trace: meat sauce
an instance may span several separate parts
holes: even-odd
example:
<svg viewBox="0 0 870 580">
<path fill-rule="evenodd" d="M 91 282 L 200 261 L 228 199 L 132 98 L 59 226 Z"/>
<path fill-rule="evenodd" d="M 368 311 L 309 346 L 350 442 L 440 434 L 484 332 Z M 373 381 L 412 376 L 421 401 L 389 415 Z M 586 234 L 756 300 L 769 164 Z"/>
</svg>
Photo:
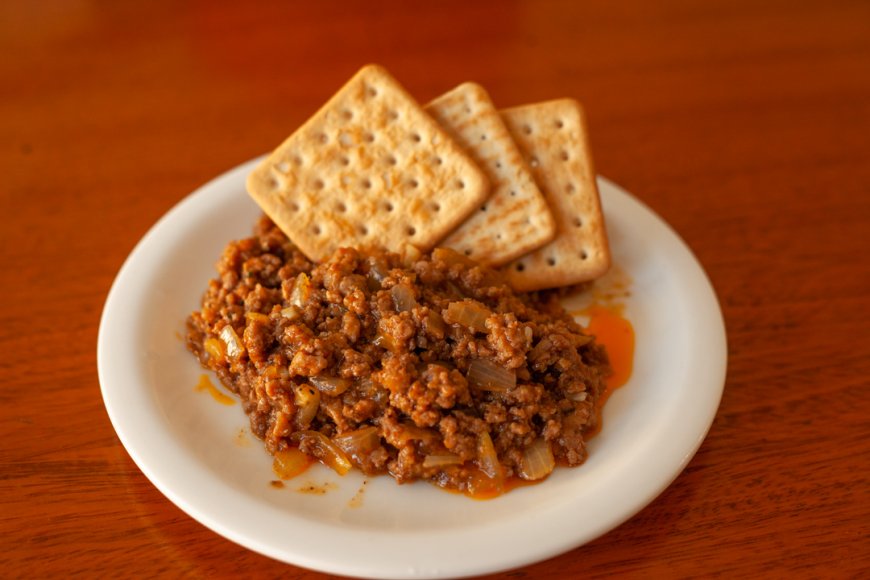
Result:
<svg viewBox="0 0 870 580">
<path fill-rule="evenodd" d="M 515 294 L 497 273 L 449 250 L 437 249 L 427 255 L 399 255 L 342 248 L 320 265 L 311 264 L 265 216 L 257 225 L 253 237 L 229 243 L 217 266 L 219 277 L 209 283 L 200 308 L 188 318 L 187 345 L 205 368 L 214 371 L 224 385 L 239 396 L 253 431 L 275 458 L 275 471 L 283 479 L 300 474 L 316 459 L 342 474 L 355 467 L 367 475 L 388 474 L 401 483 L 422 480 L 478 498 L 494 497 L 524 483 L 542 481 L 557 466 L 578 466 L 587 458 L 586 440 L 598 430 L 600 405 L 609 391 L 631 374 L 631 345 L 625 337 L 625 319 L 592 310 L 587 334 L 559 304 L 555 293 Z M 613 350 L 612 367 L 602 343 Z"/>
</svg>

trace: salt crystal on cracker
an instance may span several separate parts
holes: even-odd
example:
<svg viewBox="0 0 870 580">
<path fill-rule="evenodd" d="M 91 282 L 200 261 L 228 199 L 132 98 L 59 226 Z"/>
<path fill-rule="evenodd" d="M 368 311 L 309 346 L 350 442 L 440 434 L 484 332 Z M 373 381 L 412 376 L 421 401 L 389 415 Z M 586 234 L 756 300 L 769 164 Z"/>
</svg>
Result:
<svg viewBox="0 0 870 580">
<path fill-rule="evenodd" d="M 518 149 L 498 112 L 484 88 L 474 83 L 464 83 L 426 105 L 425 109 L 472 158 L 487 175 L 491 184 L 491 193 L 486 202 L 453 232 L 439 244 L 456 250 L 480 262 L 495 266 L 500 265 L 529 252 L 552 240 L 556 232 L 555 224 L 547 205 Z"/>
<path fill-rule="evenodd" d="M 541 190 L 544 194 L 556 220 L 557 234 L 552 242 L 506 265 L 505 272 L 510 283 L 516 290 L 527 291 L 571 285 L 595 279 L 604 274 L 610 266 L 610 254 L 602 211 L 588 142 L 585 116 L 580 104 L 569 98 L 502 110 L 501 114 L 509 130 L 525 157 Z"/>
<path fill-rule="evenodd" d="M 457 226 L 486 199 L 490 187 L 483 172 L 385 69 L 376 65 L 365 66 L 310 119 L 274 151 L 248 176 L 247 191 L 270 217 L 309 258 L 320 262 L 339 247 L 350 246 L 401 251 L 408 243 L 427 251 Z"/>
</svg>

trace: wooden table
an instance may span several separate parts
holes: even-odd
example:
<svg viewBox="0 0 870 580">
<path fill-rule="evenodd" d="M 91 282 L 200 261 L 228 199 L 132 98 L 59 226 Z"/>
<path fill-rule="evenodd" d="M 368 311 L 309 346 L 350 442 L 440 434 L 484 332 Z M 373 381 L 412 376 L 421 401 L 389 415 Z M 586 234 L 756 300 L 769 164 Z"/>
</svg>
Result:
<svg viewBox="0 0 870 580">
<path fill-rule="evenodd" d="M 317 578 L 321 575 L 267 559 L 227 541 L 187 516 L 157 491 L 132 462 L 117 438 L 102 404 L 96 369 L 96 342 L 100 312 L 114 276 L 137 241 L 170 207 L 211 177 L 274 146 L 365 62 L 382 62 L 423 102 L 463 80 L 477 80 L 502 106 L 572 95 L 587 107 L 598 170 L 641 198 L 677 230 L 703 263 L 719 295 L 728 330 L 729 370 L 721 407 L 709 435 L 688 467 L 660 497 L 627 523 L 571 553 L 510 573 L 510 577 L 553 578 L 587 576 L 684 577 L 720 573 L 727 576 L 867 577 L 870 572 L 870 379 L 870 4 L 864 1 L 440 2 L 435 5 L 290 3 L 107 3 L 12 1 L 0 7 L 0 277 L 0 367 L 3 371 L 0 471 L 0 576 L 233 577 Z"/>
</svg>

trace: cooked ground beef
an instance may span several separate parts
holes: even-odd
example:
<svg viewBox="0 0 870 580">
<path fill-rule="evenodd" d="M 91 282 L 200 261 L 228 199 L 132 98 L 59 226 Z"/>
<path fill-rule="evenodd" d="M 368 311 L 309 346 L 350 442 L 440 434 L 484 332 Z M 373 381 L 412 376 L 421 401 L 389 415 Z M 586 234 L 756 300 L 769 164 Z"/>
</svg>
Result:
<svg viewBox="0 0 870 580">
<path fill-rule="evenodd" d="M 313 456 L 338 455 L 367 474 L 388 473 L 400 482 L 426 479 L 448 488 L 471 492 L 516 477 L 538 479 L 547 475 L 555 462 L 573 467 L 586 459 L 585 436 L 595 429 L 595 405 L 609 369 L 605 351 L 572 320 L 551 294 L 516 295 L 497 274 L 450 250 L 437 249 L 429 255 L 402 258 L 394 254 L 341 249 L 319 266 L 312 263 L 265 217 L 258 222 L 253 237 L 228 244 L 217 266 L 219 277 L 210 282 L 200 309 L 189 316 L 187 345 L 204 366 L 214 371 L 225 385 L 240 396 L 254 432 L 274 455 L 294 446 Z"/>
</svg>

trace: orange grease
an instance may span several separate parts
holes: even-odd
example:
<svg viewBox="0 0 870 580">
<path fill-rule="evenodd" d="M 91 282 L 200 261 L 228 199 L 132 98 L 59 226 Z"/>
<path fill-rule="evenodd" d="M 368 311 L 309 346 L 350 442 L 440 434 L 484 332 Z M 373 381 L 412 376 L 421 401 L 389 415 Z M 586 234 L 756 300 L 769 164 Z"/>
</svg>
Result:
<svg viewBox="0 0 870 580">
<path fill-rule="evenodd" d="M 607 378 L 604 391 L 600 394 L 596 407 L 598 417 L 596 429 L 587 435 L 592 436 L 600 431 L 602 423 L 601 412 L 605 403 L 614 390 L 624 385 L 630 378 L 632 373 L 635 344 L 635 337 L 633 327 L 629 321 L 623 317 L 621 312 L 622 308 L 618 306 L 607 307 L 599 305 L 593 305 L 585 309 L 571 313 L 576 316 L 585 316 L 589 318 L 589 322 L 585 329 L 587 333 L 595 336 L 597 342 L 606 348 L 613 373 Z"/>
<path fill-rule="evenodd" d="M 218 390 L 206 374 L 201 374 L 199 381 L 195 387 L 195 390 L 202 392 L 207 392 L 219 403 L 226 405 L 231 405 L 235 404 L 235 400 L 231 397 Z"/>
</svg>

